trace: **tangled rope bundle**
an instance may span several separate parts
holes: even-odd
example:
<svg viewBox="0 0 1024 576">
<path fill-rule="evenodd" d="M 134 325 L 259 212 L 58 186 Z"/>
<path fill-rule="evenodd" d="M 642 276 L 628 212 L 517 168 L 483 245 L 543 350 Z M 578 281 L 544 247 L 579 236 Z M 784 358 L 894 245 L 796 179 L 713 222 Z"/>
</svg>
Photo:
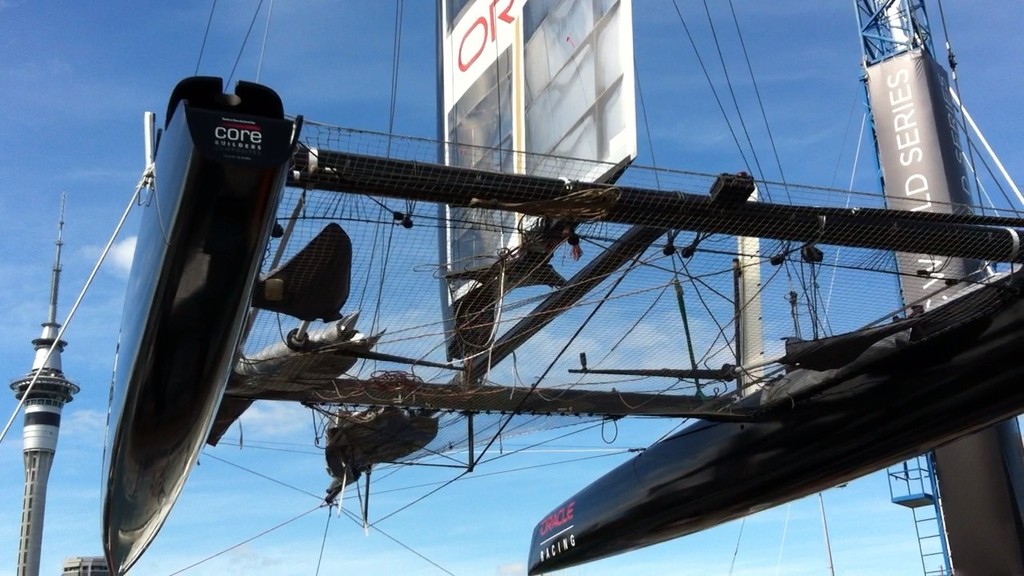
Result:
<svg viewBox="0 0 1024 576">
<path fill-rule="evenodd" d="M 572 191 L 555 199 L 517 202 L 503 202 L 491 199 L 471 198 L 469 207 L 497 209 L 519 212 L 525 214 L 575 221 L 587 221 L 604 219 L 615 206 L 620 196 L 619 190 L 614 187 L 593 187 Z"/>
</svg>

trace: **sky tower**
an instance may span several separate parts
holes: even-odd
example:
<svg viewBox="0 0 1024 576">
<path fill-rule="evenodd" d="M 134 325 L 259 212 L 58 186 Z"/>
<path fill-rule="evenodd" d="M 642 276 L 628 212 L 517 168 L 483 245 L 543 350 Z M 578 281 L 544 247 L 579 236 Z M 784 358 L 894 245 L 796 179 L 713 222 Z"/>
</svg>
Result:
<svg viewBox="0 0 1024 576">
<path fill-rule="evenodd" d="M 37 576 L 39 572 L 47 483 L 57 443 L 62 408 L 81 389 L 64 376 L 61 366 L 61 353 L 67 342 L 58 339 L 60 325 L 56 320 L 62 241 L 63 215 L 64 209 L 62 202 L 56 245 L 56 254 L 52 272 L 48 318 L 42 325 L 42 335 L 32 341 L 35 351 L 33 366 L 28 374 L 11 382 L 10 388 L 24 405 L 23 449 L 25 468 L 25 483 L 17 572 L 19 576 Z"/>
</svg>

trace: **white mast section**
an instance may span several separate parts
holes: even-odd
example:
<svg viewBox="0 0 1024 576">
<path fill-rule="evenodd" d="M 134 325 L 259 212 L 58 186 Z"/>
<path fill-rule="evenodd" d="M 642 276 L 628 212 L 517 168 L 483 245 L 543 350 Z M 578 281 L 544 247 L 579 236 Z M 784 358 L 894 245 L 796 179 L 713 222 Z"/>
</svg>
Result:
<svg viewBox="0 0 1024 576">
<path fill-rule="evenodd" d="M 738 251 L 737 266 L 737 300 L 736 304 L 737 340 L 738 356 L 737 387 L 743 396 L 755 391 L 756 387 L 750 385 L 762 379 L 764 371 L 764 351 L 761 300 L 760 251 L 760 239 L 756 237 L 747 237 L 739 236 L 737 240 Z M 758 191 L 756 187 L 747 201 L 758 202 Z"/>
</svg>

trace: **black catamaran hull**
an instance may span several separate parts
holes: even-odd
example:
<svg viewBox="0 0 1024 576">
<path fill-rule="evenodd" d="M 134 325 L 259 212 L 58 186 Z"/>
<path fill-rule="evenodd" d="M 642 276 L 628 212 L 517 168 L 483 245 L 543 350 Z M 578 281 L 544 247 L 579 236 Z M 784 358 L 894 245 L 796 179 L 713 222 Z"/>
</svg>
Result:
<svg viewBox="0 0 1024 576">
<path fill-rule="evenodd" d="M 281 101 L 273 91 L 259 85 L 240 82 L 234 95 L 223 94 L 220 78 L 196 78 L 181 81 L 170 98 L 165 132 L 159 145 L 155 188 L 142 202 L 144 207 L 122 323 L 112 414 L 117 419 L 107 452 L 103 538 L 112 573 L 123 573 L 139 558 L 165 520 L 197 458 L 221 398 L 236 353 L 264 247 L 267 242 L 293 147 L 295 124 L 284 118 Z"/>
<path fill-rule="evenodd" d="M 1024 364 L 1019 357 L 1024 347 L 1024 279 L 1019 276 L 992 288 L 1012 295 L 996 312 L 944 330 L 919 345 L 909 346 L 853 374 L 840 384 L 808 397 L 795 396 L 785 411 L 764 414 L 760 420 L 746 423 L 703 422 L 690 427 L 661 442 L 603 476 L 558 507 L 535 527 L 529 557 L 529 574 L 549 572 L 682 536 L 843 483 L 1019 413 L 1024 407 Z"/>
</svg>

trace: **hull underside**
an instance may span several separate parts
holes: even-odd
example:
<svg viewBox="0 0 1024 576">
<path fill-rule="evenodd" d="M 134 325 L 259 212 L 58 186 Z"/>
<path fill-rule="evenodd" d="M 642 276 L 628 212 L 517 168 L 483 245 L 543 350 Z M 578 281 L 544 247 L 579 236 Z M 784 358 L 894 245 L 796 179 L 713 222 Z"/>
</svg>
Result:
<svg viewBox="0 0 1024 576">
<path fill-rule="evenodd" d="M 768 389 L 740 402 L 762 404 L 766 409 L 752 422 L 702 422 L 677 433 L 605 475 L 555 509 L 535 529 L 528 562 L 531 574 L 561 569 L 689 534 L 840 484 L 925 451 L 1024 410 L 1024 366 L 1018 359 L 1024 344 L 1024 278 L 1019 273 L 938 310 L 933 317 L 911 328 L 908 340 L 880 353 L 870 349 L 849 365 L 826 376 L 825 384 L 798 385 L 800 369 L 791 373 L 790 390 L 776 389 L 774 405 L 766 399 Z"/>
<path fill-rule="evenodd" d="M 285 176 L 285 162 L 290 158 L 293 123 L 284 119 L 280 101 L 270 89 L 240 82 L 235 95 L 223 95 L 219 78 L 194 78 L 183 81 L 175 90 L 156 163 L 157 184 L 146 199 L 126 300 L 112 414 L 118 417 L 107 453 L 103 537 L 111 572 L 123 573 L 138 559 L 163 524 L 199 454 L 222 395 L 228 372 L 234 360 L 253 286 Z"/>
</svg>

